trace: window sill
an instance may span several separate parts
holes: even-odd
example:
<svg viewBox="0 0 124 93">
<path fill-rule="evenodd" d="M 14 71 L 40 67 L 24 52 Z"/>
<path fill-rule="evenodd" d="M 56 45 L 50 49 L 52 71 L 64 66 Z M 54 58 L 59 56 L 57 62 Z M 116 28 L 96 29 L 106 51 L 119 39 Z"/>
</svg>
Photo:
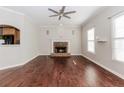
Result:
<svg viewBox="0 0 124 93">
<path fill-rule="evenodd" d="M 112 59 L 112 61 L 117 62 L 119 62 L 124 63 L 124 61 L 121 61 L 116 59 Z"/>
<path fill-rule="evenodd" d="M 86 51 L 89 53 L 95 55 L 95 52 Z"/>
</svg>

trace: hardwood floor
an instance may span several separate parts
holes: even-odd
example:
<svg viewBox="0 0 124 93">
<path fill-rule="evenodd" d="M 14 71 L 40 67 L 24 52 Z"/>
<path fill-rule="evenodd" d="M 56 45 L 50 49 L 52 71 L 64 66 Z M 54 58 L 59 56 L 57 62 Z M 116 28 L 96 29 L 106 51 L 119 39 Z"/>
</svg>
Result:
<svg viewBox="0 0 124 93">
<path fill-rule="evenodd" d="M 119 86 L 124 87 L 124 80 L 123 80 L 111 73 L 107 71 L 95 64 L 84 58 L 80 56 L 73 56 L 67 59 L 57 58 L 52 58 L 48 56 L 40 56 L 38 57 L 26 64 L 22 66 L 17 67 L 5 70 L 1 70 L 0 73 L 0 86 L 3 87 L 97 87 L 105 87 L 103 86 L 108 87 Z"/>
</svg>

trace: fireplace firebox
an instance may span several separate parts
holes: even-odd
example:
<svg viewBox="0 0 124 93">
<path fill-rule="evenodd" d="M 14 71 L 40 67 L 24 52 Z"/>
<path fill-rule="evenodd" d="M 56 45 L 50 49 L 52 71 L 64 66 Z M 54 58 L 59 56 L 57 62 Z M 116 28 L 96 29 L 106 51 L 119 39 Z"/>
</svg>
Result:
<svg viewBox="0 0 124 93">
<path fill-rule="evenodd" d="M 58 53 L 67 53 L 67 48 L 65 47 L 55 47 L 55 51 L 53 52 Z"/>
</svg>

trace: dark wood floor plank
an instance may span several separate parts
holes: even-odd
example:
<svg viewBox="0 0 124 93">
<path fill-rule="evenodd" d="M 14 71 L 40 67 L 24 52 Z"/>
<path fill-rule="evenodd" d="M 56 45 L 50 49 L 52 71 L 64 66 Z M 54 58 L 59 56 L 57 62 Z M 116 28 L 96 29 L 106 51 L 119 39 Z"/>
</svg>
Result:
<svg viewBox="0 0 124 93">
<path fill-rule="evenodd" d="M 0 86 L 3 87 L 116 87 L 114 86 L 124 87 L 124 80 L 111 73 L 97 65 L 84 58 L 81 56 L 73 56 L 69 58 L 52 58 L 48 56 L 40 56 L 38 57 L 26 64 L 25 65 L 9 69 L 3 70 L 0 71 Z"/>
</svg>

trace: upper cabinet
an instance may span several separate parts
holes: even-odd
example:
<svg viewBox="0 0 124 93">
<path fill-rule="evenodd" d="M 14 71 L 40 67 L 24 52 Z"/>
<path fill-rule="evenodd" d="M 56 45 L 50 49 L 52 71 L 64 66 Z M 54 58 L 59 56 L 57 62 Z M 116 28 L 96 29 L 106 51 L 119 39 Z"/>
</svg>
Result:
<svg viewBox="0 0 124 93">
<path fill-rule="evenodd" d="M 15 27 L 8 25 L 0 25 L 0 45 L 7 45 L 20 44 L 20 30 Z"/>
<path fill-rule="evenodd" d="M 15 35 L 16 31 L 16 29 L 14 28 L 3 28 L 3 35 Z"/>
</svg>

